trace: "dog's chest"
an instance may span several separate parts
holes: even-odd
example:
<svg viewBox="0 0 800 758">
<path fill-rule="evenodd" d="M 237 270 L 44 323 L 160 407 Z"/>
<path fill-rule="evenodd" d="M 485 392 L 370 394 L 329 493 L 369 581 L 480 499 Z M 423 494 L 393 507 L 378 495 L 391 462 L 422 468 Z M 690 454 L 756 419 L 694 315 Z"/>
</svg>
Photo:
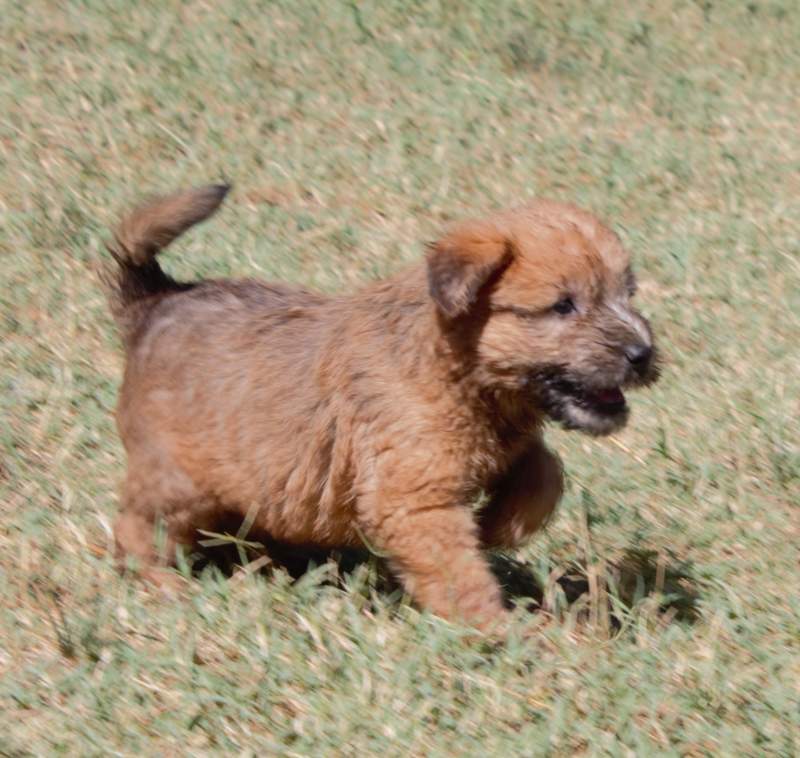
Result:
<svg viewBox="0 0 800 758">
<path fill-rule="evenodd" d="M 491 424 L 487 424 L 474 433 L 469 435 L 463 448 L 463 459 L 466 463 L 465 477 L 469 487 L 478 490 L 484 489 L 509 470 L 513 462 L 519 458 L 539 436 L 538 429 L 522 431 Z"/>
</svg>

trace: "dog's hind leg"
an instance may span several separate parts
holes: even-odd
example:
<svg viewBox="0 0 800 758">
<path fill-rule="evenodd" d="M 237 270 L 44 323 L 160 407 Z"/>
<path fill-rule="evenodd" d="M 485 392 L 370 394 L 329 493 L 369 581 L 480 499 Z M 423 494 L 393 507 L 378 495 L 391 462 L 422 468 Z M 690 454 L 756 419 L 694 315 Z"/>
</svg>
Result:
<svg viewBox="0 0 800 758">
<path fill-rule="evenodd" d="M 180 584 L 180 577 L 168 567 L 174 563 L 174 555 L 179 543 L 169 534 L 167 528 L 159 528 L 166 523 L 136 512 L 123 510 L 119 515 L 114 526 L 114 533 L 118 560 L 121 567 L 130 568 L 137 574 L 148 581 L 166 589 L 172 589 Z"/>
<path fill-rule="evenodd" d="M 213 502 L 198 491 L 190 478 L 176 467 L 168 465 L 168 460 L 163 458 L 156 462 L 151 456 L 145 467 L 142 461 L 131 459 L 123 494 L 122 505 L 114 527 L 117 557 L 122 566 L 128 565 L 144 578 L 160 586 L 170 588 L 180 583 L 180 577 L 168 568 L 175 565 L 177 552 L 181 549 L 189 550 L 197 541 L 197 528 L 213 527 Z"/>
<path fill-rule="evenodd" d="M 490 488 L 488 504 L 479 513 L 478 520 L 482 545 L 488 547 L 516 547 L 524 543 L 548 521 L 563 492 L 563 472 L 560 460 L 541 443 L 537 443 L 515 462 L 510 471 Z"/>
</svg>

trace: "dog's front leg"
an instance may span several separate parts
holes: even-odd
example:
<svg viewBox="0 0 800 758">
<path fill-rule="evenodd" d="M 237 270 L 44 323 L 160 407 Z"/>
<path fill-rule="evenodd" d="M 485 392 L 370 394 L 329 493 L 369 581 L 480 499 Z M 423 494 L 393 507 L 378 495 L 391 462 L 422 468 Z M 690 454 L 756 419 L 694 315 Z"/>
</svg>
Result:
<svg viewBox="0 0 800 758">
<path fill-rule="evenodd" d="M 501 598 L 501 590 L 480 549 L 477 526 L 472 512 L 468 506 L 459 502 L 449 489 L 428 481 L 422 486 L 402 486 L 400 482 L 384 479 L 360 510 L 362 523 L 370 540 L 388 555 L 391 565 L 416 603 L 442 617 L 488 631 L 502 622 L 506 614 Z M 423 475 L 415 481 L 425 480 Z"/>
<path fill-rule="evenodd" d="M 538 442 L 516 461 L 507 474 L 496 482 L 489 492 L 489 501 L 479 514 L 481 544 L 487 547 L 516 547 L 527 541 L 533 533 L 544 525 L 554 510 L 563 492 L 563 472 L 560 460 L 542 444 Z"/>
</svg>

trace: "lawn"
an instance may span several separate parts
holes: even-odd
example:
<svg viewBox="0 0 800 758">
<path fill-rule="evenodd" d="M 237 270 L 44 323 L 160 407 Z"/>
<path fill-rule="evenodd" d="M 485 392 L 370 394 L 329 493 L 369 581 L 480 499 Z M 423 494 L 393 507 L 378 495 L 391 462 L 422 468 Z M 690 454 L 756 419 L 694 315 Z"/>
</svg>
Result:
<svg viewBox="0 0 800 758">
<path fill-rule="evenodd" d="M 619 2 L 305 2 L 4 1 L 0 19 L 0 755 L 557 755 L 794 756 L 800 753 L 800 17 L 792 0 Z M 652 318 L 666 361 L 660 384 L 634 397 L 630 426 L 610 439 L 548 431 L 569 473 L 567 492 L 553 524 L 526 549 L 494 560 L 519 609 L 508 643 L 474 642 L 465 631 L 418 611 L 389 583 L 376 556 L 354 563 L 335 556 L 294 579 L 282 568 L 238 572 L 229 580 L 212 566 L 199 573 L 179 600 L 168 600 L 114 571 L 109 536 L 125 459 L 112 422 L 122 355 L 98 277 L 109 227 L 121 211 L 146 194 L 221 179 L 235 183 L 222 213 L 171 248 L 163 263 L 179 277 L 243 275 L 283 279 L 330 291 L 350 290 L 420 257 L 424 244 L 449 220 L 539 195 L 582 203 L 610 221 L 633 252 L 640 278 L 639 304 Z"/>
</svg>

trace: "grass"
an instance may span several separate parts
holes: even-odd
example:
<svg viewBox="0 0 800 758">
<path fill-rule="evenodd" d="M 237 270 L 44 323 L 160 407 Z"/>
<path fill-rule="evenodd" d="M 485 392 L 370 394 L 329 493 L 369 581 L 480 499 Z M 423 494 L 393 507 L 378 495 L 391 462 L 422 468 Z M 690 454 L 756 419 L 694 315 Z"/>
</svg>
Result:
<svg viewBox="0 0 800 758">
<path fill-rule="evenodd" d="M 791 756 L 800 754 L 800 605 L 797 591 L 800 530 L 800 262 L 799 17 L 791 0 L 623 2 L 242 2 L 5 1 L 0 19 L 0 301 L 0 755 L 590 755 Z M 463 631 L 415 610 L 385 583 L 375 558 L 346 571 L 328 561 L 294 581 L 280 568 L 223 579 L 213 568 L 202 572 L 179 602 L 170 602 L 115 573 L 107 548 L 124 458 L 111 421 L 122 358 L 95 272 L 103 256 L 103 238 L 118 212 L 146 193 L 224 178 L 236 187 L 222 214 L 177 245 L 165 262 L 178 275 L 258 275 L 339 291 L 398 268 L 448 219 L 537 194 L 578 201 L 613 221 L 638 260 L 641 304 L 651 315 L 669 362 L 661 383 L 636 399 L 632 424 L 616 437 L 596 440 L 553 430 L 548 437 L 565 459 L 570 483 L 557 519 L 539 539 L 496 566 L 520 604 L 515 634 L 506 646 L 469 643 Z"/>
</svg>

